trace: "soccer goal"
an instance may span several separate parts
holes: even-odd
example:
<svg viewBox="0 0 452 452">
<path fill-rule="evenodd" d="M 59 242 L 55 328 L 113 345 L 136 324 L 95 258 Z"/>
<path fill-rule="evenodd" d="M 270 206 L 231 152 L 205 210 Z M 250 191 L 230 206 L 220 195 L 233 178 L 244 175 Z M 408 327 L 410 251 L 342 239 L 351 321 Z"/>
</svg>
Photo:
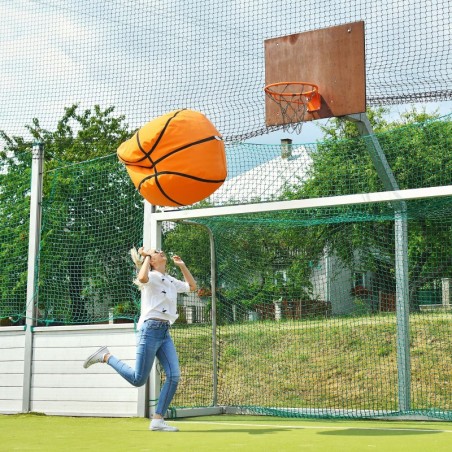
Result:
<svg viewBox="0 0 452 452">
<path fill-rule="evenodd" d="M 423 268 L 408 269 L 408 263 L 422 257 L 409 255 L 422 229 L 427 227 L 425 239 L 431 241 L 441 236 L 449 243 L 452 186 L 446 186 L 261 204 L 152 214 L 153 232 L 158 232 L 160 223 L 166 229 L 164 243 L 174 243 L 178 234 L 198 234 L 207 241 L 210 235 L 213 261 L 209 291 L 203 294 L 204 316 L 185 318 L 187 325 L 174 329 L 186 375 L 175 404 L 181 407 L 218 406 L 229 412 L 248 412 L 288 416 L 326 416 L 367 417 L 438 413 L 425 405 L 429 399 L 437 407 L 443 402 L 447 413 L 450 407 L 449 395 L 440 389 L 448 371 L 447 338 L 450 332 L 451 308 L 447 273 L 437 273 L 450 259 L 443 253 L 440 239 Z M 191 410 L 174 409 L 174 415 L 193 414 Z M 431 359 L 442 363 L 432 372 Z M 427 351 L 431 342 L 438 344 L 438 349 Z M 401 211 L 393 208 L 403 202 L 405 209 Z"/>
</svg>

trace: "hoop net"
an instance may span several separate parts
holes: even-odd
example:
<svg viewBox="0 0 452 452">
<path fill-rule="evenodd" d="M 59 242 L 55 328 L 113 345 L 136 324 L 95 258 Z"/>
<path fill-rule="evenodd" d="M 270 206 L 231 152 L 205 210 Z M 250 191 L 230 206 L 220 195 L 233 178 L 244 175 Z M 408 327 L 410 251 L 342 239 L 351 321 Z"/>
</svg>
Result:
<svg viewBox="0 0 452 452">
<path fill-rule="evenodd" d="M 289 132 L 301 133 L 306 114 L 316 111 L 320 109 L 320 96 L 318 92 L 318 86 L 309 82 L 279 82 L 267 85 L 264 89 L 265 93 L 279 106 L 282 122 L 283 130 Z"/>
</svg>

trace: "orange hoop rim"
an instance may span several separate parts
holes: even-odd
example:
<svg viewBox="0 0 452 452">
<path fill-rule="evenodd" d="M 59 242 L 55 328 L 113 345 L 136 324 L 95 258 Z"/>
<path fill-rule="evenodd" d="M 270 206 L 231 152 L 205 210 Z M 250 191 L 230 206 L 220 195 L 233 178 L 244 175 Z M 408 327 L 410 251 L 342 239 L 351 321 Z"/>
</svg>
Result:
<svg viewBox="0 0 452 452">
<path fill-rule="evenodd" d="M 276 102 L 284 102 L 288 104 L 304 105 L 307 106 L 307 111 L 310 112 L 316 111 L 320 109 L 320 103 L 321 103 L 318 85 L 310 82 L 294 81 L 296 82 L 278 82 L 265 85 L 264 92 Z M 300 92 L 279 92 L 272 89 L 279 86 L 289 86 L 291 85 L 297 85 L 303 87 Z M 302 91 L 305 86 L 311 89 L 307 91 Z"/>
<path fill-rule="evenodd" d="M 265 86 L 264 91 L 271 96 L 276 97 L 280 96 L 283 97 L 292 97 L 299 96 L 310 97 L 318 93 L 318 89 L 319 89 L 318 85 L 314 84 L 310 82 L 303 82 L 297 81 L 299 82 L 282 82 L 272 83 Z M 281 93 L 273 90 L 273 88 L 278 86 L 282 86 L 284 85 L 288 86 L 293 85 L 310 86 L 311 90 L 307 91 L 295 92 L 287 92 Z"/>
</svg>

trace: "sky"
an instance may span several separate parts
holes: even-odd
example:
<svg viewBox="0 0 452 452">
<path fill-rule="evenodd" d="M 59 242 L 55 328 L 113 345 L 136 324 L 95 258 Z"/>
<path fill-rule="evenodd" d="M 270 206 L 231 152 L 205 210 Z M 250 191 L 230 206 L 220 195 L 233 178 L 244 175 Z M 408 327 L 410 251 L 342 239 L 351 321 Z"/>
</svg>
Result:
<svg viewBox="0 0 452 452">
<path fill-rule="evenodd" d="M 272 144 L 279 144 L 282 139 L 288 138 L 292 139 L 293 143 L 314 143 L 323 139 L 323 134 L 319 126 L 326 126 L 330 120 L 327 119 L 308 122 L 304 124 L 300 134 L 281 131 L 277 131 L 247 140 L 247 142 L 253 143 Z M 386 117 L 390 120 L 394 120 L 399 119 L 400 115 L 414 107 L 420 111 L 424 108 L 427 113 L 435 113 L 437 112 L 442 116 L 452 113 L 452 101 L 444 101 L 442 102 L 435 102 L 408 104 L 390 106 L 388 115 Z"/>
<path fill-rule="evenodd" d="M 384 80 L 389 80 L 386 89 L 398 89 L 414 77 L 424 83 L 430 82 L 433 73 L 445 76 L 452 71 L 450 52 L 450 1 L 388 0 L 363 1 L 325 0 L 257 0 L 253 1 L 233 0 L 193 0 L 187 3 L 180 0 L 40 0 L 0 0 L 0 129 L 15 134 L 24 134 L 24 125 L 37 116 L 43 125 L 50 128 L 61 118 L 65 107 L 78 102 L 84 109 L 99 104 L 105 108 L 113 104 L 119 113 L 124 113 L 131 127 L 138 127 L 154 117 L 175 108 L 188 107 L 205 112 L 225 135 L 250 135 L 264 131 L 264 93 L 263 41 L 268 38 L 365 18 L 367 55 L 368 98 L 376 95 Z M 249 138 L 250 142 L 274 144 L 289 136 L 295 142 L 314 142 L 322 137 L 318 121 L 304 124 L 301 136 L 280 131 Z M 442 115 L 451 112 L 451 102 L 425 104 L 430 112 L 439 107 Z M 393 118 L 411 106 L 407 104 L 390 107 Z M 409 89 L 415 90 L 420 88 L 414 83 Z"/>
</svg>

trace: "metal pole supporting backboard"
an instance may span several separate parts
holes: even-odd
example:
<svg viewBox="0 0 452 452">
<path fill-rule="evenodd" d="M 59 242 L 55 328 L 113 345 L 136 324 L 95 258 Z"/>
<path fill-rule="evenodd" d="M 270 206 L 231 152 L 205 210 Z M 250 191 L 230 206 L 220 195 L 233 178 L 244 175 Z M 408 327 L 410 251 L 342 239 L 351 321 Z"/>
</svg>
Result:
<svg viewBox="0 0 452 452">
<path fill-rule="evenodd" d="M 397 330 L 398 398 L 399 411 L 410 411 L 410 389 L 411 377 L 409 345 L 410 341 L 409 326 L 409 302 L 408 253 L 408 235 L 406 215 L 406 201 L 397 201 L 393 203 L 395 211 L 395 264 L 396 286 L 396 308 Z M 345 118 L 356 123 L 359 133 L 363 136 L 370 156 L 385 189 L 391 191 L 400 190 L 398 185 L 377 138 L 366 114 L 362 113 L 346 116 Z"/>
</svg>

